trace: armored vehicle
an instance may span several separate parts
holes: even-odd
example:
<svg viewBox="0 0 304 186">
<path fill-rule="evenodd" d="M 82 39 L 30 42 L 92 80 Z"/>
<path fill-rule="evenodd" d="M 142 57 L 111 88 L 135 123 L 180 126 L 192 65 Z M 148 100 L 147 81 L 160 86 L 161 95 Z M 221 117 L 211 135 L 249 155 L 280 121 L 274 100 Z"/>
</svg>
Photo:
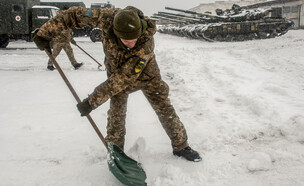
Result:
<svg viewBox="0 0 304 186">
<path fill-rule="evenodd" d="M 115 6 L 108 1 L 107 3 L 91 3 L 91 9 L 95 9 L 106 8 L 115 8 Z"/>
<path fill-rule="evenodd" d="M 76 6 L 80 6 L 85 8 L 86 7 L 84 3 L 85 2 L 74 2 L 68 1 L 56 2 L 58 1 L 54 2 L 50 1 L 51 2 L 42 1 L 44 2 L 40 2 L 40 5 L 53 6 L 54 6 L 60 9 L 61 10 L 68 9 L 69 7 Z"/>
<path fill-rule="evenodd" d="M 220 9 L 216 10 L 217 15 L 213 15 L 209 13 L 199 13 L 191 11 L 166 7 L 166 9 L 181 12 L 184 14 L 178 14 L 166 12 L 160 12 L 152 17 L 165 25 L 159 27 L 158 31 L 162 33 L 172 34 L 182 36 L 198 39 L 203 39 L 209 41 L 239 41 L 272 38 L 280 36 L 284 34 L 293 26 L 293 22 L 284 18 L 275 16 L 271 16 L 272 9 L 265 10 L 261 9 L 250 10 L 244 9 L 237 5 L 233 5 L 232 9 L 228 9 L 224 11 Z"/>
<path fill-rule="evenodd" d="M 47 6 L 40 6 L 40 0 L 1 0 L 0 5 L 0 48 L 5 48 L 8 44 L 11 39 L 20 39 L 28 41 L 31 41 L 32 35 L 31 33 L 35 30 L 40 28 L 44 23 L 56 15 L 57 7 Z"/>
<path fill-rule="evenodd" d="M 102 33 L 100 29 L 98 28 L 93 28 L 90 33 L 90 38 L 92 42 L 101 42 L 102 40 Z M 107 3 L 91 3 L 91 10 L 93 11 L 97 9 L 110 8 L 115 8 L 115 6 L 108 1 Z"/>
</svg>

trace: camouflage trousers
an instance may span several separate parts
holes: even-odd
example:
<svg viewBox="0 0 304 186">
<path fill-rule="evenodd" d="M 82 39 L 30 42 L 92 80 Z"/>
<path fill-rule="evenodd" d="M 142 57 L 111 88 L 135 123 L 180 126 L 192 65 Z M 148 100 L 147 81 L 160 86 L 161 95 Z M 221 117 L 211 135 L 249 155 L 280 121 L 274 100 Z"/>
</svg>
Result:
<svg viewBox="0 0 304 186">
<path fill-rule="evenodd" d="M 53 45 L 53 49 L 52 53 L 55 58 L 58 56 L 63 48 L 66 53 L 70 61 L 73 66 L 77 64 L 77 62 L 74 56 L 72 47 L 71 47 L 70 43 L 62 42 L 54 42 Z M 52 63 L 50 59 L 48 62 L 48 66 L 52 66 Z"/>
<path fill-rule="evenodd" d="M 163 80 L 155 78 L 156 79 L 146 82 L 138 81 L 133 85 L 126 90 L 112 97 L 110 103 L 110 108 L 108 112 L 108 116 L 107 133 L 106 140 L 112 142 L 116 144 L 122 149 L 124 148 L 125 136 L 126 132 L 125 123 L 127 108 L 127 104 L 128 94 L 137 90 L 141 90 L 149 102 L 156 113 L 162 125 L 165 130 L 171 141 L 171 144 L 174 150 L 179 150 L 184 148 L 188 146 L 187 140 L 187 136 L 186 131 L 183 124 L 180 120 L 175 111 L 168 98 L 169 88 L 167 84 Z"/>
</svg>

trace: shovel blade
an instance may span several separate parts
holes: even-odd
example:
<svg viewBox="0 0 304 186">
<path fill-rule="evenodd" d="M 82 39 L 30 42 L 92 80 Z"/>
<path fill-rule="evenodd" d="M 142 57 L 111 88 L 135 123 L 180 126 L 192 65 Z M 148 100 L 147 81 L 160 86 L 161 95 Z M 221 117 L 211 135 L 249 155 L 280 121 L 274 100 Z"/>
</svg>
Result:
<svg viewBox="0 0 304 186">
<path fill-rule="evenodd" d="M 111 142 L 107 142 L 108 148 L 109 149 L 108 154 L 108 165 L 110 170 L 117 179 L 122 183 L 128 186 L 145 186 L 147 185 L 145 181 L 146 179 L 146 174 L 140 164 L 126 155 L 118 146 Z"/>
</svg>

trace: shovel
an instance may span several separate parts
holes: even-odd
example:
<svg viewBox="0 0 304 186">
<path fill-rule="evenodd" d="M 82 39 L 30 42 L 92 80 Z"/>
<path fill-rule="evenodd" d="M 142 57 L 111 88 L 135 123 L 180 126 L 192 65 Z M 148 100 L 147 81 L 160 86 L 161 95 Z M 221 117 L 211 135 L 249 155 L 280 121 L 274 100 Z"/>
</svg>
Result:
<svg viewBox="0 0 304 186">
<path fill-rule="evenodd" d="M 111 142 L 106 142 L 106 141 L 102 134 L 93 120 L 90 115 L 87 115 L 87 118 L 91 124 L 97 134 L 107 149 L 108 150 L 107 161 L 109 169 L 118 180 L 122 183 L 128 186 L 145 186 L 147 185 L 145 181 L 146 179 L 146 175 L 141 165 L 141 164 L 130 158 L 121 150 L 118 146 Z M 47 54 L 57 69 L 62 78 L 70 90 L 77 102 L 80 103 L 81 101 L 74 89 L 67 78 L 59 65 L 55 59 L 52 54 L 45 49 L 46 54 Z"/>
<path fill-rule="evenodd" d="M 102 69 L 102 65 L 94 58 L 89 54 L 82 48 L 77 44 L 75 40 L 74 39 L 72 43 L 71 41 L 72 44 L 76 46 L 86 54 L 98 64 L 98 69 L 101 70 L 102 70 L 101 67 Z"/>
</svg>

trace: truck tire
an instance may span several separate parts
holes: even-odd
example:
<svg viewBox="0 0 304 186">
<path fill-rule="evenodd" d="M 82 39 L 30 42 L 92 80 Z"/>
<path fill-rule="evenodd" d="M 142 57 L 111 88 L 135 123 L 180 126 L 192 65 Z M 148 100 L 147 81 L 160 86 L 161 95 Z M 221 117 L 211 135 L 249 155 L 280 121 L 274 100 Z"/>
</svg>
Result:
<svg viewBox="0 0 304 186">
<path fill-rule="evenodd" d="M 6 35 L 0 35 L 0 48 L 6 48 L 9 43 L 9 37 Z"/>
<path fill-rule="evenodd" d="M 95 28 L 91 30 L 90 34 L 90 38 L 92 42 L 101 42 L 102 40 L 102 33 L 100 29 L 99 28 Z"/>
</svg>

